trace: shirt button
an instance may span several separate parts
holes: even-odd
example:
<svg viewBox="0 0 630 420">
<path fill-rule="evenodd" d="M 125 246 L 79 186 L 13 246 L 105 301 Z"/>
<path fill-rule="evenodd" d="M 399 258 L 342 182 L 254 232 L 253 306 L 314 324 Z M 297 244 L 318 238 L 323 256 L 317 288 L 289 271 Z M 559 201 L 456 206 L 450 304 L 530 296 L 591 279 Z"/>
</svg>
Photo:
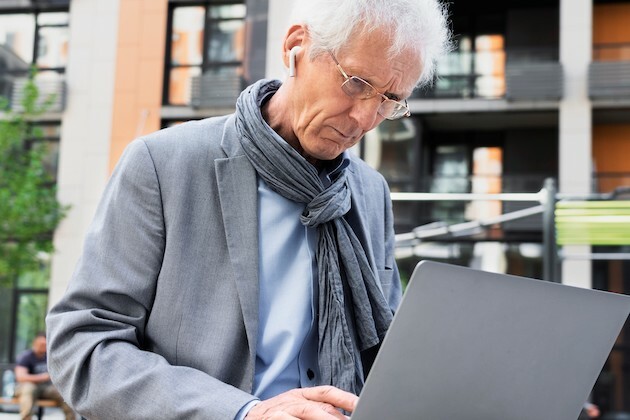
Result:
<svg viewBox="0 0 630 420">
<path fill-rule="evenodd" d="M 312 369 L 309 368 L 307 371 L 307 376 L 309 380 L 313 380 L 313 379 L 315 375 Z"/>
</svg>

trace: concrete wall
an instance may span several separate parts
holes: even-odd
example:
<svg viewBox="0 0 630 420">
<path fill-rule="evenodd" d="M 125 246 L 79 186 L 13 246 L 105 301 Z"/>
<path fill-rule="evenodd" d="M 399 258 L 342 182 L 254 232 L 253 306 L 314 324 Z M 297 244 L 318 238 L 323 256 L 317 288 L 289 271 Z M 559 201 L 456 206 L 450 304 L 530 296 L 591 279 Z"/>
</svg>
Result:
<svg viewBox="0 0 630 420">
<path fill-rule="evenodd" d="M 65 290 L 80 254 L 84 236 L 109 175 L 110 144 L 112 127 L 118 22 L 119 18 L 119 0 L 73 0 L 70 9 L 70 46 L 66 77 L 68 88 L 67 106 L 63 116 L 59 159 L 58 196 L 61 202 L 72 206 L 68 216 L 55 232 L 54 242 L 56 250 L 52 260 L 52 271 L 49 300 L 49 306 L 59 300 Z"/>
<path fill-rule="evenodd" d="M 560 102 L 559 117 L 559 189 L 561 193 L 582 194 L 591 192 L 592 157 L 591 144 L 592 111 L 588 93 L 588 67 L 591 60 L 592 50 L 592 0 L 560 0 L 560 60 L 563 66 L 565 78 L 564 97 Z M 591 288 L 591 261 L 568 261 L 562 263 L 562 283 L 570 285 Z M 569 254 L 581 254 L 590 252 L 589 246 L 567 246 L 563 249 Z"/>
<path fill-rule="evenodd" d="M 72 0 L 70 12 L 70 49 L 67 70 L 68 104 L 63 116 L 58 185 L 60 202 L 72 205 L 70 213 L 57 230 L 54 237 L 56 252 L 53 256 L 49 306 L 58 301 L 65 289 L 80 255 L 84 237 L 111 172 L 127 144 L 136 137 L 159 129 L 164 59 L 167 8 L 168 0 Z"/>
</svg>

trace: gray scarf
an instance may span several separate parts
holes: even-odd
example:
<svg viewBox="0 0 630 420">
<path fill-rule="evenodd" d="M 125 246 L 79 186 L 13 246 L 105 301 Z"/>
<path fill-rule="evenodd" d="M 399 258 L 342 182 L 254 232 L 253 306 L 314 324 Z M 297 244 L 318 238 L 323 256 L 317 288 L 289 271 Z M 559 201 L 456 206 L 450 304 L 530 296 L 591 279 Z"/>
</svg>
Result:
<svg viewBox="0 0 630 420">
<path fill-rule="evenodd" d="M 358 395 L 362 388 L 364 379 L 359 352 L 377 345 L 383 338 L 392 320 L 392 313 L 380 289 L 375 275 L 370 267 L 364 249 L 344 216 L 351 209 L 351 191 L 348 184 L 346 169 L 341 172 L 326 189 L 315 168 L 287 143 L 274 138 L 275 133 L 264 122 L 260 108 L 265 97 L 280 88 L 280 81 L 262 80 L 247 88 L 238 98 L 236 106 L 236 128 L 240 136 L 240 141 L 246 155 L 260 177 L 276 192 L 286 198 L 306 205 L 300 219 L 302 225 L 318 228 L 318 241 L 316 253 L 319 283 L 318 338 L 318 363 L 323 384 L 332 385 Z M 348 324 L 346 308 L 349 314 L 353 314 L 358 342 L 358 349 L 352 338 L 352 325 Z"/>
</svg>

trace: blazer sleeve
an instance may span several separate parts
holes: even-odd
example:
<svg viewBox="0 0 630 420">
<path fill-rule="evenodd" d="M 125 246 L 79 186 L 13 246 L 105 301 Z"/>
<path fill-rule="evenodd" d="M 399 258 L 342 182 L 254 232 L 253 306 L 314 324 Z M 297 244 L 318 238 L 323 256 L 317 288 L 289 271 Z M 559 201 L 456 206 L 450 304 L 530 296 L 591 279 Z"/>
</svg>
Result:
<svg viewBox="0 0 630 420">
<path fill-rule="evenodd" d="M 163 356 L 143 349 L 145 326 L 151 310 L 165 247 L 165 229 L 159 182 L 147 145 L 141 140 L 136 140 L 126 150 L 111 178 L 85 240 L 83 252 L 64 297 L 52 308 L 47 317 L 49 373 L 66 401 L 81 414 L 89 419 L 110 418 L 193 419 L 234 418 L 241 407 L 255 397 L 192 367 L 170 365 Z"/>
</svg>

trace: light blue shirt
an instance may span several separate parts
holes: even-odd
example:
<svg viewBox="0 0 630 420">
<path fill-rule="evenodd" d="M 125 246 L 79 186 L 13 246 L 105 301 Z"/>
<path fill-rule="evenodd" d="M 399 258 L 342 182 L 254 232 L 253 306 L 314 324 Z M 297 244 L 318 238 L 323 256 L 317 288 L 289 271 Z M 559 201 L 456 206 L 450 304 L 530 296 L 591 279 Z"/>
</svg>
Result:
<svg viewBox="0 0 630 420">
<path fill-rule="evenodd" d="M 318 385 L 320 377 L 317 357 L 318 331 L 316 319 L 318 292 L 318 273 L 315 255 L 318 236 L 316 229 L 303 226 L 299 219 L 306 205 L 292 201 L 271 190 L 262 179 L 258 178 L 259 292 L 259 329 L 253 391 L 253 395 L 262 400 L 269 398 L 291 389 Z M 323 170 L 320 176 L 325 186 L 331 183 L 330 178 L 345 168 L 350 163 L 344 154 L 332 171 Z M 236 419 L 242 419 L 259 400 L 255 400 L 243 407 Z"/>
<path fill-rule="evenodd" d="M 258 181 L 259 255 L 259 330 L 253 394 L 262 399 L 267 399 L 290 389 L 317 385 L 319 377 L 317 366 L 317 325 L 313 324 L 317 281 L 317 269 L 315 261 L 315 253 L 317 241 L 317 230 L 302 225 L 299 219 L 305 204 L 291 201 L 272 191 L 260 177 Z"/>
</svg>

